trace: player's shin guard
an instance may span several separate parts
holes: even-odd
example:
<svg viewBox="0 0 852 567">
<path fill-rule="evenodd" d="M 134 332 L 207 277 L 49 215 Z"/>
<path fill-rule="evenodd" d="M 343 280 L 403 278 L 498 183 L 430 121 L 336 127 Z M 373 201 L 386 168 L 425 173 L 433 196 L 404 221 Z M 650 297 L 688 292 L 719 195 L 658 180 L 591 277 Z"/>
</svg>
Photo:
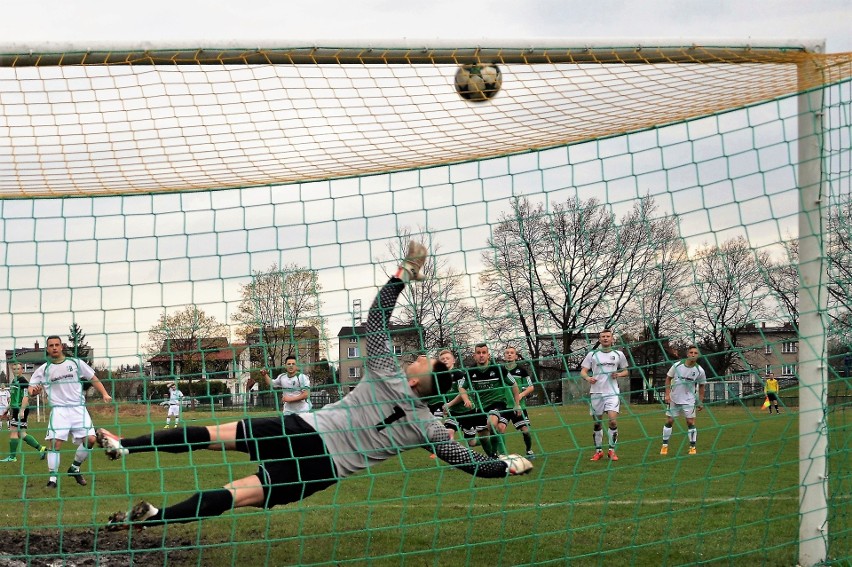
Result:
<svg viewBox="0 0 852 567">
<path fill-rule="evenodd" d="M 618 436 L 618 429 L 610 427 L 608 430 L 608 439 L 610 448 L 614 448 L 616 444 Z"/>
<path fill-rule="evenodd" d="M 692 426 L 688 426 L 688 437 L 690 445 L 695 445 L 697 440 L 697 430 L 695 426 L 694 425 Z"/>
<path fill-rule="evenodd" d="M 50 473 L 55 474 L 59 467 L 60 461 L 60 452 L 53 450 L 47 451 L 47 465 Z"/>
<path fill-rule="evenodd" d="M 73 464 L 74 466 L 79 467 L 88 457 L 90 453 L 89 449 L 86 445 L 85 441 L 79 445 L 75 453 Z"/>
<path fill-rule="evenodd" d="M 672 434 L 673 428 L 669 426 L 664 426 L 663 428 L 662 439 L 663 444 L 668 444 L 669 441 Z"/>
<path fill-rule="evenodd" d="M 23 441 L 29 445 L 30 446 L 36 449 L 40 449 L 42 447 L 41 446 L 37 440 L 31 435 L 27 434 L 23 437 Z"/>
<path fill-rule="evenodd" d="M 171 429 L 157 430 L 151 435 L 145 435 L 134 438 L 121 439 L 121 445 L 131 453 L 151 451 L 155 450 L 172 453 L 183 453 L 194 449 L 207 448 L 211 440 L 209 432 L 206 427 L 194 426 L 181 429 Z"/>
<path fill-rule="evenodd" d="M 602 429 L 595 429 L 593 435 L 594 444 L 596 449 L 601 449 L 602 445 L 603 434 Z"/>
<path fill-rule="evenodd" d="M 219 489 L 196 493 L 187 500 L 161 510 L 144 523 L 146 524 L 182 523 L 195 521 L 206 518 L 218 516 L 227 511 L 231 510 L 233 506 L 233 496 L 230 490 L 224 489 Z"/>
</svg>

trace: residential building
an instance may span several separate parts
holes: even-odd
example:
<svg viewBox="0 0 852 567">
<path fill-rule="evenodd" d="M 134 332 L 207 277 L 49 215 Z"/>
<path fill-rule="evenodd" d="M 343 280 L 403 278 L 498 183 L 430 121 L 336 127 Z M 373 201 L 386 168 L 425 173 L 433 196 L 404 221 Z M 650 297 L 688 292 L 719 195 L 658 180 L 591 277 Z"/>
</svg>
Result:
<svg viewBox="0 0 852 567">
<path fill-rule="evenodd" d="M 224 381 L 233 395 L 245 392 L 245 385 L 248 379 L 250 366 L 248 345 L 241 343 L 231 344 L 226 337 L 212 337 L 214 338 L 196 339 L 168 340 L 160 347 L 160 352 L 147 360 L 150 367 L 149 379 L 153 381 L 195 380 L 204 379 Z"/>
<path fill-rule="evenodd" d="M 47 360 L 45 348 L 41 346 L 39 342 L 35 340 L 33 348 L 25 347 L 5 350 L 5 372 L 7 379 L 11 374 L 11 363 L 16 362 L 22 364 L 24 376 L 29 380 L 33 372 Z M 94 350 L 89 347 L 84 352 L 79 353 L 81 358 L 90 362 L 94 355 Z M 63 350 L 68 354 L 71 349 L 67 344 L 63 343 Z"/>
<path fill-rule="evenodd" d="M 771 371 L 780 380 L 785 379 L 790 380 L 797 379 L 798 367 L 798 351 L 799 341 L 798 332 L 790 322 L 777 326 L 773 326 L 763 323 L 759 326 L 755 325 L 749 325 L 738 330 L 738 342 L 737 347 L 740 349 L 744 367 L 752 369 L 751 376 L 756 372 L 762 376 Z"/>
<path fill-rule="evenodd" d="M 339 378 L 341 385 L 351 389 L 364 375 L 366 351 L 366 326 L 342 327 L 338 333 L 339 355 Z M 417 327 L 410 324 L 389 324 L 389 330 L 394 352 L 403 357 L 420 351 L 420 334 Z"/>
<path fill-rule="evenodd" d="M 258 368 L 265 366 L 274 369 L 279 369 L 283 368 L 286 357 L 292 355 L 296 357 L 300 364 L 307 368 L 311 365 L 320 361 L 322 353 L 320 331 L 314 326 L 301 326 L 289 328 L 256 328 L 246 336 L 246 342 L 250 351 L 250 359 L 253 365 Z"/>
</svg>

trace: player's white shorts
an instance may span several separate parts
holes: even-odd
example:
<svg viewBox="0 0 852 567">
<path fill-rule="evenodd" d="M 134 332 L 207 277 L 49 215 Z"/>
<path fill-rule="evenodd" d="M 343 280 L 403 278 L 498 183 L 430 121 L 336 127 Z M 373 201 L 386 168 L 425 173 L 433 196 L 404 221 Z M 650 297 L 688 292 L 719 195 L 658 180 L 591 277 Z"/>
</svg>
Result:
<svg viewBox="0 0 852 567">
<path fill-rule="evenodd" d="M 620 410 L 620 398 L 618 395 L 610 394 L 591 394 L 589 415 L 597 416 L 602 415 L 608 412 L 614 412 L 618 413 Z"/>
<path fill-rule="evenodd" d="M 680 404 L 670 403 L 666 411 L 666 415 L 670 417 L 676 417 L 681 414 L 686 418 L 695 418 L 696 414 L 696 406 L 693 404 Z"/>
<path fill-rule="evenodd" d="M 54 407 L 51 411 L 46 435 L 45 439 L 54 439 L 62 441 L 67 440 L 69 433 L 72 435 L 75 443 L 79 443 L 86 437 L 95 435 L 95 431 L 92 420 L 87 410 L 84 406 L 78 406 L 74 407 Z"/>
<path fill-rule="evenodd" d="M 8 406 L 6 405 L 0 405 L 0 415 L 5 414 L 8 410 Z"/>
<path fill-rule="evenodd" d="M 167 416 L 170 417 L 174 416 L 175 417 L 179 417 L 180 413 L 180 406 L 177 404 L 170 404 L 168 407 Z"/>
</svg>

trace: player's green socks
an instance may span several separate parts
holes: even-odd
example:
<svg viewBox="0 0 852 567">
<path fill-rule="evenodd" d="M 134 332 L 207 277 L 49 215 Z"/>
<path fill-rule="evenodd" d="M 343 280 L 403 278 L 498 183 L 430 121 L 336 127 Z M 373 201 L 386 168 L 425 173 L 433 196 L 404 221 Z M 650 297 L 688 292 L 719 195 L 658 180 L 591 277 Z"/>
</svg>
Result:
<svg viewBox="0 0 852 567">
<path fill-rule="evenodd" d="M 9 440 L 10 444 L 9 457 L 16 457 L 16 455 L 18 451 L 20 440 L 16 438 Z"/>
<path fill-rule="evenodd" d="M 492 445 L 489 436 L 479 436 L 479 440 L 484 452 L 489 456 L 493 454 Z"/>
<path fill-rule="evenodd" d="M 32 435 L 28 434 L 22 439 L 30 446 L 36 449 L 40 449 L 42 447 L 41 446 L 38 442 Z"/>
<path fill-rule="evenodd" d="M 498 432 L 492 430 L 491 435 L 492 441 L 492 445 L 495 449 L 499 455 L 508 455 L 507 450 L 505 444 L 503 440 L 503 436 Z"/>
</svg>

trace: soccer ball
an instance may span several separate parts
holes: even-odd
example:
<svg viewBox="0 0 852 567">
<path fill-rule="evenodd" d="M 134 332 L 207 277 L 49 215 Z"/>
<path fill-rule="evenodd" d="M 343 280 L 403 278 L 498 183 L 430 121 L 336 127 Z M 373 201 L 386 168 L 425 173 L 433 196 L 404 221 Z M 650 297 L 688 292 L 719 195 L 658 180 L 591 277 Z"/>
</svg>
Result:
<svg viewBox="0 0 852 567">
<path fill-rule="evenodd" d="M 455 76 L 455 89 L 463 99 L 475 102 L 481 102 L 486 101 L 494 97 L 500 89 L 502 84 L 502 74 L 496 64 L 468 64 L 460 66 Z"/>
</svg>

